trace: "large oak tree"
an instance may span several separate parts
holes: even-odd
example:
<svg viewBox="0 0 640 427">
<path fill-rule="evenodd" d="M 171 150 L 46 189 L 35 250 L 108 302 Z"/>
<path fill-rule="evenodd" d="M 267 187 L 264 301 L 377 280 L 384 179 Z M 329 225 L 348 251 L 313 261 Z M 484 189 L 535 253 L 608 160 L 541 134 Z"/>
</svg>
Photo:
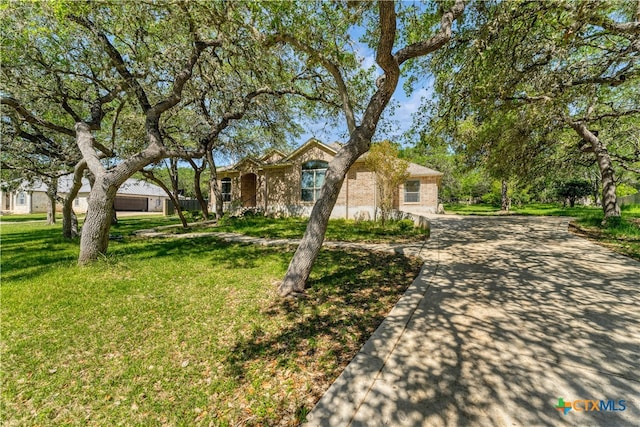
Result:
<svg viewBox="0 0 640 427">
<path fill-rule="evenodd" d="M 137 171 L 168 157 L 188 159 L 211 155 L 216 143 L 233 122 L 251 113 L 254 119 L 259 116 L 252 107 L 281 112 L 263 99 L 268 96 L 283 97 L 297 95 L 312 99 L 319 98 L 296 85 L 298 65 L 290 72 L 289 62 L 280 60 L 279 46 L 267 43 L 259 33 L 252 30 L 253 13 L 263 13 L 261 6 L 248 3 L 99 2 L 89 3 L 58 1 L 49 3 L 18 3 L 12 14 L 3 16 L 2 24 L 11 46 L 3 60 L 3 102 L 10 99 L 15 114 L 47 129 L 73 138 L 92 177 L 92 185 L 87 215 L 82 229 L 79 264 L 87 263 L 106 253 L 114 199 L 119 186 Z M 237 138 L 235 144 L 249 143 Z"/>
<path fill-rule="evenodd" d="M 473 120 L 480 127 L 492 124 L 506 131 L 490 143 L 481 145 L 486 152 L 502 153 L 492 157 L 502 169 L 531 169 L 535 156 L 523 156 L 519 162 L 513 161 L 517 152 L 536 152 L 549 142 L 549 131 L 570 129 L 583 141 L 582 150 L 591 153 L 600 170 L 605 221 L 620 214 L 615 195 L 616 181 L 614 159 L 623 157 L 629 150 L 620 146 L 612 132 L 621 122 L 638 121 L 640 110 L 638 89 L 640 80 L 639 4 L 630 2 L 553 1 L 531 2 L 478 2 L 449 49 L 439 53 L 439 58 L 430 65 L 436 76 L 436 89 L 440 96 L 435 104 L 435 115 L 449 121 L 449 128 L 454 137 L 460 121 Z M 506 124 L 515 113 L 521 118 L 514 125 L 527 129 L 520 138 L 503 137 L 514 127 Z"/>
<path fill-rule="evenodd" d="M 381 1 L 369 10 L 364 11 L 362 24 L 368 29 L 377 64 L 383 72 L 367 89 L 365 84 L 359 83 L 372 93 L 358 119 L 357 103 L 353 98 L 353 88 L 346 79 L 340 64 L 348 61 L 344 40 L 337 35 L 341 33 L 331 26 L 323 39 L 311 38 L 316 44 L 280 28 L 276 29 L 275 40 L 289 44 L 301 55 L 322 67 L 331 75 L 335 88 L 341 96 L 343 111 L 350 138 L 329 164 L 320 196 L 312 210 L 308 226 L 279 289 L 280 295 L 287 296 L 304 292 L 306 282 L 322 245 L 328 222 L 347 171 L 359 157 L 369 150 L 372 138 L 383 113 L 398 85 L 403 67 L 408 68 L 418 58 L 424 57 L 444 46 L 451 38 L 455 19 L 462 14 L 465 2 L 458 0 L 447 11 L 432 9 L 426 5 L 422 8 L 413 7 L 405 8 L 395 2 Z M 345 5 L 332 4 L 328 7 L 319 6 L 320 16 L 314 16 L 322 20 L 322 15 L 331 16 L 337 12 L 343 14 L 344 18 L 329 22 L 348 23 L 351 11 L 339 9 Z M 316 27 L 307 22 L 304 28 L 305 34 L 313 35 Z"/>
</svg>

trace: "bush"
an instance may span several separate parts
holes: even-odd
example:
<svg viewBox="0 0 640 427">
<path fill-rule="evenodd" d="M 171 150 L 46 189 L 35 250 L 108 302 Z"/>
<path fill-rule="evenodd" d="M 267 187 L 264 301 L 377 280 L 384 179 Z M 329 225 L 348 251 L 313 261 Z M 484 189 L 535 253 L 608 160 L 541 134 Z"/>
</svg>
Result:
<svg viewBox="0 0 640 427">
<path fill-rule="evenodd" d="M 413 230 L 414 226 L 414 224 L 412 220 L 404 219 L 406 220 L 402 220 L 398 221 L 398 227 L 399 231 L 403 233 L 407 233 Z"/>
<path fill-rule="evenodd" d="M 632 186 L 624 183 L 621 183 L 616 186 L 616 196 L 619 197 L 623 197 L 633 195 L 639 192 L 638 191 L 638 190 Z"/>
<path fill-rule="evenodd" d="M 569 201 L 570 207 L 574 207 L 576 200 L 579 198 L 585 197 L 591 194 L 592 189 L 591 182 L 584 180 L 577 179 L 569 181 L 556 183 L 556 193 L 566 206 L 566 201 Z"/>
</svg>

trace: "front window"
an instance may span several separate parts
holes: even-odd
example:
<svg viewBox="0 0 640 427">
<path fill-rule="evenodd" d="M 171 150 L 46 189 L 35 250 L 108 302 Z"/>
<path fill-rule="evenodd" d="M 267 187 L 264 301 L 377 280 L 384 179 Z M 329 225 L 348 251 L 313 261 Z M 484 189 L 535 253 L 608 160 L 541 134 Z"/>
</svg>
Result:
<svg viewBox="0 0 640 427">
<path fill-rule="evenodd" d="M 404 187 L 404 203 L 416 203 L 420 201 L 420 180 L 415 180 L 413 181 L 406 181 Z"/>
<path fill-rule="evenodd" d="M 19 205 L 26 205 L 26 196 L 25 192 L 22 191 L 18 193 L 17 198 L 16 204 Z"/>
<path fill-rule="evenodd" d="M 221 181 L 221 185 L 222 201 L 225 202 L 230 202 L 231 200 L 231 179 L 229 178 L 223 178 Z"/>
<path fill-rule="evenodd" d="M 303 164 L 302 167 L 301 194 L 301 201 L 314 202 L 319 198 L 321 188 L 324 183 L 325 175 L 328 164 L 326 161 L 317 160 L 313 160 Z"/>
</svg>

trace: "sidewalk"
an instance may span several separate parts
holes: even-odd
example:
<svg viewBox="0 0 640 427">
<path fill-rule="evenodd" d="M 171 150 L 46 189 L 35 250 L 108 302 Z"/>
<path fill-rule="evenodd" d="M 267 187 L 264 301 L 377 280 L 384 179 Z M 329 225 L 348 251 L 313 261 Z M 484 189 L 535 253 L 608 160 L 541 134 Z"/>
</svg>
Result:
<svg viewBox="0 0 640 427">
<path fill-rule="evenodd" d="M 426 260 L 422 272 L 387 318 L 309 414 L 308 426 L 640 426 L 640 263 L 567 233 L 567 219 L 530 217 L 472 217 L 442 216 L 433 219 L 431 238 L 422 252 Z M 576 405 L 566 413 L 555 408 L 560 398 Z"/>
<path fill-rule="evenodd" d="M 139 230 L 134 234 L 139 237 L 169 238 L 182 239 L 190 239 L 200 237 L 216 237 L 227 242 L 251 244 L 255 244 L 265 246 L 298 246 L 301 240 L 299 239 L 275 239 L 255 237 L 229 232 L 196 232 L 179 234 L 165 233 L 159 227 L 155 229 Z M 427 242 L 426 240 L 414 242 L 393 244 L 389 243 L 368 243 L 333 241 L 324 241 L 322 246 L 343 249 L 364 249 L 377 252 L 397 253 L 406 256 L 418 257 L 424 259 L 425 254 L 424 249 Z"/>
</svg>

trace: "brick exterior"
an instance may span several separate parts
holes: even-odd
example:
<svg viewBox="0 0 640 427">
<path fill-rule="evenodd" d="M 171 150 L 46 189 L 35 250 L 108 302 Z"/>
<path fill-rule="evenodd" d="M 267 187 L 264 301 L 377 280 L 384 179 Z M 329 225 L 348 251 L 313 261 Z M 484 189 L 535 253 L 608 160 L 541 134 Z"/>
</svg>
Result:
<svg viewBox="0 0 640 427">
<path fill-rule="evenodd" d="M 307 216 L 315 203 L 302 200 L 302 165 L 309 160 L 331 161 L 336 152 L 333 148 L 312 139 L 286 158 L 277 153 L 269 154 L 259 160 L 245 159 L 234 166 L 218 172 L 218 186 L 223 178 L 230 178 L 232 201 L 224 203 L 223 210 L 232 210 L 241 206 L 248 207 L 253 203 L 247 203 L 248 199 L 254 200 L 251 196 L 252 190 L 249 186 L 255 174 L 255 207 L 263 209 L 267 212 L 280 212 L 291 215 Z M 332 217 L 346 218 L 373 218 L 377 204 L 376 178 L 374 173 L 366 168 L 363 160 L 359 159 L 348 172 L 332 213 Z M 417 214 L 435 212 L 438 204 L 438 186 L 441 174 L 433 170 L 433 176 L 412 176 L 408 180 L 420 180 L 420 197 L 418 203 L 404 203 L 404 185 L 400 186 L 393 205 L 400 210 Z"/>
</svg>

